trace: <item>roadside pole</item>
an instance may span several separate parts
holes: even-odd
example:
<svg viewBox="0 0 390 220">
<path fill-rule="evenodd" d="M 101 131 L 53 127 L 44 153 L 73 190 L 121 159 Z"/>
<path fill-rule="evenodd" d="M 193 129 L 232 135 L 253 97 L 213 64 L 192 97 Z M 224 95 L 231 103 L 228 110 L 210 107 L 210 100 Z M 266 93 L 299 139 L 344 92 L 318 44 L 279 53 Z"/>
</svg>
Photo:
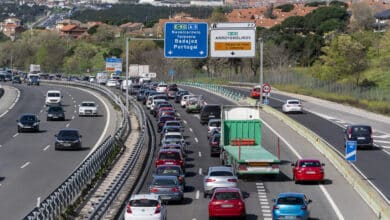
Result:
<svg viewBox="0 0 390 220">
<path fill-rule="evenodd" d="M 126 108 L 128 112 L 129 105 L 129 101 L 128 98 L 129 100 L 128 86 L 129 70 L 129 45 L 128 41 L 130 40 L 129 37 L 126 37 L 126 77 L 125 81 L 126 87 Z"/>
<path fill-rule="evenodd" d="M 259 42 L 260 48 L 259 47 L 260 53 L 260 65 L 259 69 L 260 68 L 259 74 L 260 80 L 259 78 L 260 84 L 260 95 L 259 100 L 260 98 L 260 105 L 258 106 L 262 106 L 263 102 L 263 39 L 261 38 L 259 38 Z"/>
</svg>

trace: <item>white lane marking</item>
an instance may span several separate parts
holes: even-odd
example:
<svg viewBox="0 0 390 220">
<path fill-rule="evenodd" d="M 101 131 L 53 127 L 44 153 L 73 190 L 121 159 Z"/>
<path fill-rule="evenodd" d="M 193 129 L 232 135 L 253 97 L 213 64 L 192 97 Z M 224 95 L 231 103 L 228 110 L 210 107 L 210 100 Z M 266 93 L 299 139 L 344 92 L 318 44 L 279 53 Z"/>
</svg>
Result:
<svg viewBox="0 0 390 220">
<path fill-rule="evenodd" d="M 42 110 L 39 112 L 42 113 L 44 111 Z"/>
<path fill-rule="evenodd" d="M 376 140 L 373 142 L 377 143 L 381 143 L 390 144 L 390 141 Z"/>
<path fill-rule="evenodd" d="M 264 202 L 269 201 L 265 198 L 260 198 L 259 201 Z"/>
<path fill-rule="evenodd" d="M 70 97 L 73 97 L 71 96 L 73 95 L 69 94 Z"/>
<path fill-rule="evenodd" d="M 0 149 L 2 146 L 3 145 L 0 145 Z"/>
<path fill-rule="evenodd" d="M 74 112 L 75 113 L 77 113 L 76 109 Z"/>
<path fill-rule="evenodd" d="M 14 138 L 20 134 L 18 133 L 17 133 L 13 135 Z"/>
<path fill-rule="evenodd" d="M 187 121 L 185 120 L 182 121 L 186 124 L 187 124 Z"/>
<path fill-rule="evenodd" d="M 200 119 L 200 116 L 196 114 L 197 115 L 193 115 L 195 118 Z"/>
<path fill-rule="evenodd" d="M 74 100 L 73 103 L 76 103 L 76 100 Z"/>
<path fill-rule="evenodd" d="M 195 199 L 199 199 L 200 195 L 199 189 L 198 191 L 197 189 Z"/>
<path fill-rule="evenodd" d="M 380 146 L 381 148 L 390 149 L 390 146 L 385 146 L 382 145 Z"/>
<path fill-rule="evenodd" d="M 7 114 L 9 111 L 7 109 L 5 112 L 0 115 L 0 118 Z"/>
<path fill-rule="evenodd" d="M 176 115 L 180 117 L 181 116 L 180 113 L 176 113 L 178 114 Z"/>
<path fill-rule="evenodd" d="M 202 168 L 199 168 L 199 175 L 202 175 Z"/>
<path fill-rule="evenodd" d="M 44 151 L 46 151 L 50 146 L 51 145 L 47 145 L 43 150 Z"/>
<path fill-rule="evenodd" d="M 31 163 L 29 162 L 27 162 L 20 167 L 22 169 L 26 167 Z"/>
<path fill-rule="evenodd" d="M 74 105 L 75 109 L 77 106 L 78 105 Z"/>
<path fill-rule="evenodd" d="M 323 193 L 327 199 L 331 206 L 334 210 L 339 220 L 344 220 L 344 218 L 342 214 L 332 198 L 326 189 L 323 185 L 319 185 L 320 188 Z M 302 159 L 302 157 L 284 138 L 267 123 L 264 120 L 263 123 L 264 124 L 275 134 L 279 137 L 281 141 L 285 143 L 288 148 L 294 153 L 297 158 Z"/>
<path fill-rule="evenodd" d="M 195 142 L 199 143 L 198 142 L 198 139 L 196 137 L 194 138 Z"/>
<path fill-rule="evenodd" d="M 262 205 L 269 205 L 268 201 L 263 201 L 259 203 Z"/>
<path fill-rule="evenodd" d="M 73 115 L 72 118 L 72 120 L 76 117 Z"/>
<path fill-rule="evenodd" d="M 188 129 L 190 130 L 188 131 L 193 132 L 193 129 L 191 128 Z"/>
<path fill-rule="evenodd" d="M 40 202 L 41 198 L 39 196 L 37 199 L 37 206 L 35 207 L 39 207 L 40 206 Z"/>
<path fill-rule="evenodd" d="M 377 135 L 379 136 L 373 135 L 373 138 L 390 138 L 390 135 L 389 134 L 385 134 L 383 135 Z"/>
<path fill-rule="evenodd" d="M 198 153 L 199 158 L 200 157 L 202 156 L 202 155 L 200 151 Z"/>
<path fill-rule="evenodd" d="M 70 123 L 66 124 L 66 127 L 69 127 L 70 124 L 68 124 Z"/>
</svg>

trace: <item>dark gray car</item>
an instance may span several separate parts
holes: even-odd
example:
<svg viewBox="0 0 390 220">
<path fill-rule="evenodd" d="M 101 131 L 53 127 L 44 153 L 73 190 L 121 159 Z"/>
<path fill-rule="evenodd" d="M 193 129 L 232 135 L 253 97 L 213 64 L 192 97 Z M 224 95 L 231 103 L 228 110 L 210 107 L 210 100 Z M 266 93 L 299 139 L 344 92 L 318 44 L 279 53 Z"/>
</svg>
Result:
<svg viewBox="0 0 390 220">
<path fill-rule="evenodd" d="M 54 136 L 56 137 L 55 144 L 55 150 L 64 149 L 81 149 L 82 145 L 81 144 L 81 137 L 82 137 L 77 129 L 66 128 L 59 131 L 60 132 L 56 135 Z"/>
<path fill-rule="evenodd" d="M 164 176 L 155 175 L 153 178 L 152 182 L 149 187 L 149 192 L 152 194 L 156 194 L 160 196 L 161 200 L 170 201 L 182 201 L 183 199 L 183 187 L 176 176 Z"/>
</svg>

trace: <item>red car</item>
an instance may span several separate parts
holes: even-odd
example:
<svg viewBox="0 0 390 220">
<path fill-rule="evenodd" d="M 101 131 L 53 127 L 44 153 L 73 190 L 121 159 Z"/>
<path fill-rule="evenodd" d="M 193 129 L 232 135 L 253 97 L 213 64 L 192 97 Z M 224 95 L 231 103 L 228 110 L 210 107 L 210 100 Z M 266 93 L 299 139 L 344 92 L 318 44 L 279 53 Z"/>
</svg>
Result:
<svg viewBox="0 0 390 220">
<path fill-rule="evenodd" d="M 246 219 L 246 211 L 244 199 L 240 189 L 236 188 L 216 188 L 214 191 L 208 206 L 209 214 L 209 219 L 213 219 L 219 217 L 235 217 L 235 219 Z"/>
<path fill-rule="evenodd" d="M 160 149 L 155 163 L 156 167 L 162 165 L 176 165 L 180 166 L 183 170 L 185 169 L 184 158 L 184 157 L 179 149 Z"/>
<path fill-rule="evenodd" d="M 257 86 L 253 87 L 253 88 L 250 93 L 250 97 L 255 99 L 259 99 L 260 98 L 261 88 L 260 86 Z"/>
<path fill-rule="evenodd" d="M 299 159 L 301 160 L 297 160 L 297 162 L 292 164 L 293 168 L 292 169 L 294 182 L 297 183 L 301 181 L 317 181 L 322 182 L 324 179 L 324 169 L 323 166 L 325 165 L 318 160 L 314 159 Z"/>
</svg>

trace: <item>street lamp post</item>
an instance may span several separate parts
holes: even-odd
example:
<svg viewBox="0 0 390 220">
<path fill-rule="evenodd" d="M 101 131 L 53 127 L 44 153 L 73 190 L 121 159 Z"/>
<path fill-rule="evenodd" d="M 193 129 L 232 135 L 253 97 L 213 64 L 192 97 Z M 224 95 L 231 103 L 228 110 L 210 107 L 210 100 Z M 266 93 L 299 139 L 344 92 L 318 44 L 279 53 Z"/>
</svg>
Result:
<svg viewBox="0 0 390 220">
<path fill-rule="evenodd" d="M 260 52 L 260 71 L 259 75 L 260 87 L 260 95 L 259 99 L 260 101 L 260 105 L 262 105 L 263 101 L 263 39 L 261 38 L 259 38 Z"/>
<path fill-rule="evenodd" d="M 128 84 L 129 70 L 128 65 L 129 67 L 129 45 L 128 41 L 130 40 L 129 37 L 126 37 L 126 74 L 125 78 L 126 90 L 126 108 L 128 111 L 129 105 L 129 97 Z"/>
</svg>

